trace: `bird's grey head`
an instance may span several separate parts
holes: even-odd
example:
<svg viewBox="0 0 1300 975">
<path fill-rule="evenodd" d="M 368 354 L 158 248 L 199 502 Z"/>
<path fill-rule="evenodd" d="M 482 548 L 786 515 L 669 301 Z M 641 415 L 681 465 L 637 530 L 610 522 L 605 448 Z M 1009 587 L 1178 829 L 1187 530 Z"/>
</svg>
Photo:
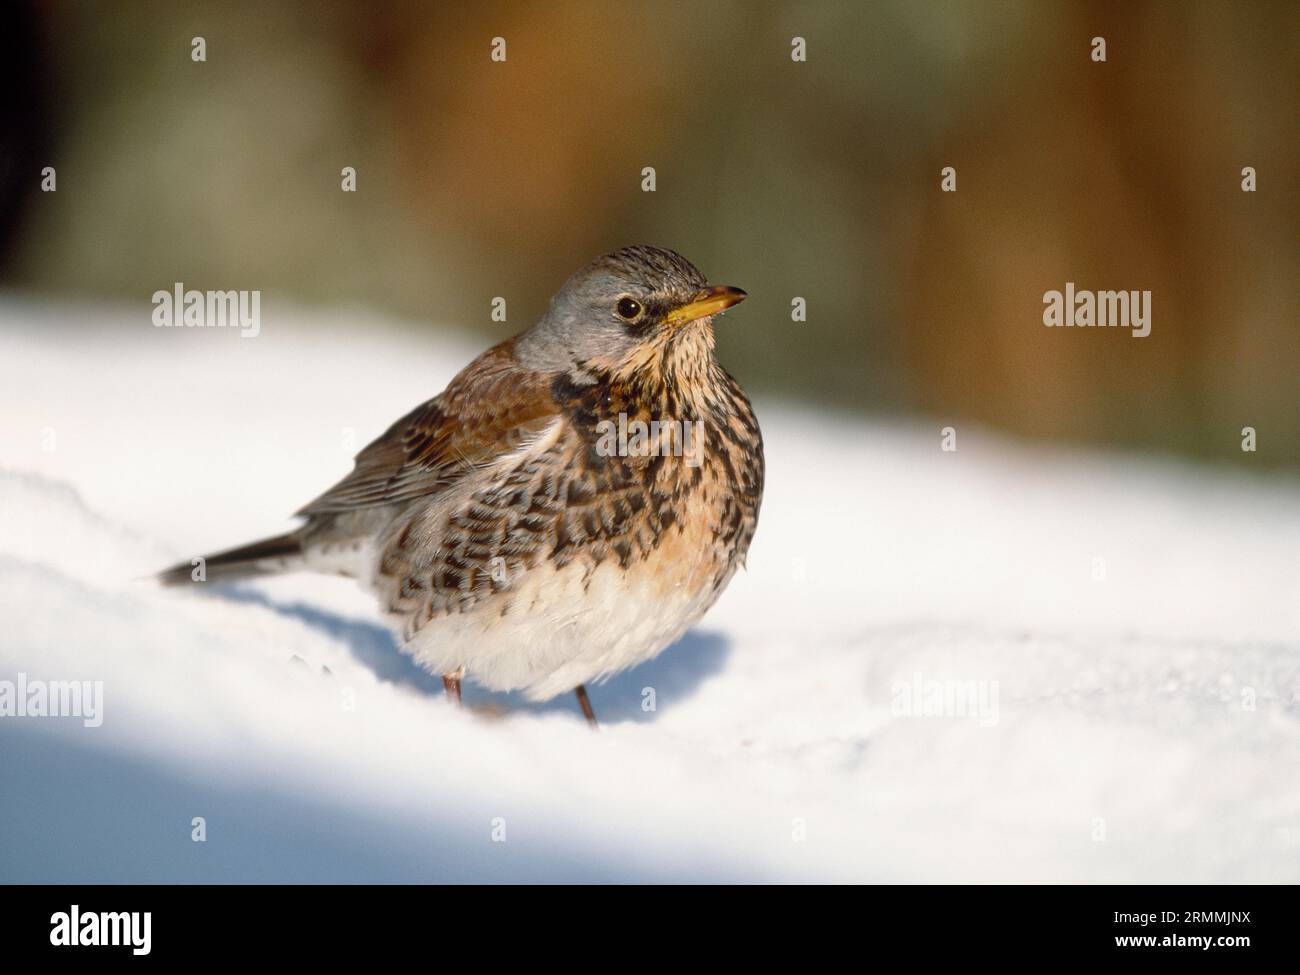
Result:
<svg viewBox="0 0 1300 975">
<path fill-rule="evenodd" d="M 674 341 L 684 334 L 697 332 L 711 346 L 711 317 L 743 299 L 746 293 L 736 288 L 712 286 L 695 266 L 673 250 L 638 244 L 598 258 L 573 275 L 553 297 L 547 314 L 517 342 L 516 353 L 524 364 L 541 371 L 579 370 L 597 364 L 610 369 L 635 358 L 639 350 Z"/>
</svg>

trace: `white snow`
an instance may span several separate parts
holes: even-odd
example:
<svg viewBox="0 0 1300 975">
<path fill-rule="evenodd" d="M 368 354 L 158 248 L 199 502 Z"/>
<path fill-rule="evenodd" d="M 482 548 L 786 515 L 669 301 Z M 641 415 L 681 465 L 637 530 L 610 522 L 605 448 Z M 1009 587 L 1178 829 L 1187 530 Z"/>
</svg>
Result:
<svg viewBox="0 0 1300 975">
<path fill-rule="evenodd" d="M 144 309 L 71 308 L 8 295 L 0 304 L 0 680 L 103 680 L 103 725 L 68 718 L 0 717 L 0 881 L 269 881 L 632 880 L 1282 882 L 1300 881 L 1300 482 L 1293 478 L 1012 444 L 958 423 L 958 451 L 940 452 L 939 423 L 900 424 L 830 416 L 756 396 L 767 444 L 768 488 L 749 566 L 695 631 L 656 660 L 590 690 L 603 728 L 589 733 L 568 697 L 542 706 L 467 688 L 468 711 L 446 705 L 439 684 L 398 654 L 366 595 L 345 580 L 298 575 L 206 595 L 160 590 L 139 578 L 173 561 L 285 529 L 288 514 L 346 472 L 353 452 L 403 412 L 439 390 L 480 345 L 472 336 L 399 330 L 357 315 L 276 308 L 267 300 L 256 340 L 225 329 L 154 329 Z M 902 687 L 946 681 L 983 694 L 984 716 L 906 716 Z M 193 818 L 205 818 L 207 842 L 192 841 Z"/>
</svg>

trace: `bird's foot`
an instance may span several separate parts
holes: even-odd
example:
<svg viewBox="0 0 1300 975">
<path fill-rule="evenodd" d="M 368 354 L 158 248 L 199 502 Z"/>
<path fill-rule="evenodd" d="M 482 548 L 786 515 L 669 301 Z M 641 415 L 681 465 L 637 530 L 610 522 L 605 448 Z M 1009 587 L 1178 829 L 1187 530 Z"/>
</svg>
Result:
<svg viewBox="0 0 1300 975">
<path fill-rule="evenodd" d="M 461 682 L 464 672 L 463 668 L 450 675 L 444 675 L 442 678 L 445 694 L 448 699 L 454 701 L 458 706 L 462 704 L 461 686 Z"/>
<path fill-rule="evenodd" d="M 588 724 L 593 730 L 598 728 L 598 724 L 594 712 L 584 685 L 579 685 L 574 689 L 583 714 Z"/>
</svg>

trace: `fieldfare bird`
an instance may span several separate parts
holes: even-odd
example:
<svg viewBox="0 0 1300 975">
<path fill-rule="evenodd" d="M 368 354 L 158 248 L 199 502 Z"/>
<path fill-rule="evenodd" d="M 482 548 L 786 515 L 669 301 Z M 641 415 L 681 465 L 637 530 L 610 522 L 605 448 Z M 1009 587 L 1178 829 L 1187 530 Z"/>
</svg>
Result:
<svg viewBox="0 0 1300 975">
<path fill-rule="evenodd" d="M 459 700 L 461 678 L 540 701 L 574 690 L 589 722 L 595 719 L 583 685 L 653 658 L 702 617 L 743 563 L 755 530 L 763 487 L 764 463 L 760 431 L 748 397 L 714 357 L 713 317 L 746 297 L 741 289 L 710 285 L 696 267 L 672 250 L 634 245 L 597 259 L 568 279 L 534 327 L 484 352 L 453 379 L 444 392 L 413 410 L 358 454 L 351 474 L 298 512 L 306 523 L 284 535 L 205 557 L 206 579 L 212 583 L 303 569 L 353 576 L 375 592 L 407 651 Z M 193 563 L 182 563 L 160 574 L 167 584 L 191 583 Z"/>
</svg>

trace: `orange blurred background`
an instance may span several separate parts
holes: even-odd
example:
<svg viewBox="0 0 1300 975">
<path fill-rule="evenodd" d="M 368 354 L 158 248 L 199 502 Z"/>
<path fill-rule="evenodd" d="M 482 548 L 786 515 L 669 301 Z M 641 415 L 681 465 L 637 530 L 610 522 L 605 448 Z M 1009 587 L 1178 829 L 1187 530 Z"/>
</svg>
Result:
<svg viewBox="0 0 1300 975">
<path fill-rule="evenodd" d="M 0 282 L 8 289 L 142 305 L 158 287 L 262 288 L 268 314 L 277 303 L 377 308 L 422 326 L 477 328 L 486 343 L 529 325 L 567 274 L 595 255 L 635 241 L 670 246 L 752 298 L 719 328 L 720 357 L 753 390 L 845 409 L 984 424 L 1020 436 L 1271 465 L 1300 463 L 1300 275 L 1297 111 L 1300 89 L 1300 5 L 1293 3 L 576 3 L 223 4 L 13 4 L 5 14 Z M 1070 281 L 1080 288 L 1152 290 L 1152 335 L 1042 327 L 1043 294 Z M 1259 454 L 1241 454 L 1241 427 L 1258 428 Z M 40 193 L 40 169 L 57 167 L 58 192 Z M 491 322 L 489 302 L 507 296 L 509 321 Z M 340 192 L 342 167 L 357 168 L 358 192 Z M 957 193 L 940 192 L 942 167 L 956 167 Z M 807 299 L 808 322 L 790 321 L 793 297 Z M 1257 169 L 1258 192 L 1241 191 L 1242 167 Z M 1089 58 L 1094 35 L 1107 39 L 1106 63 Z M 205 38 L 207 61 L 190 60 L 192 37 Z M 506 39 L 507 61 L 490 60 L 492 38 Z M 806 39 L 807 61 L 791 60 L 792 37 Z M 641 191 L 644 166 L 656 168 L 656 192 Z"/>
</svg>

